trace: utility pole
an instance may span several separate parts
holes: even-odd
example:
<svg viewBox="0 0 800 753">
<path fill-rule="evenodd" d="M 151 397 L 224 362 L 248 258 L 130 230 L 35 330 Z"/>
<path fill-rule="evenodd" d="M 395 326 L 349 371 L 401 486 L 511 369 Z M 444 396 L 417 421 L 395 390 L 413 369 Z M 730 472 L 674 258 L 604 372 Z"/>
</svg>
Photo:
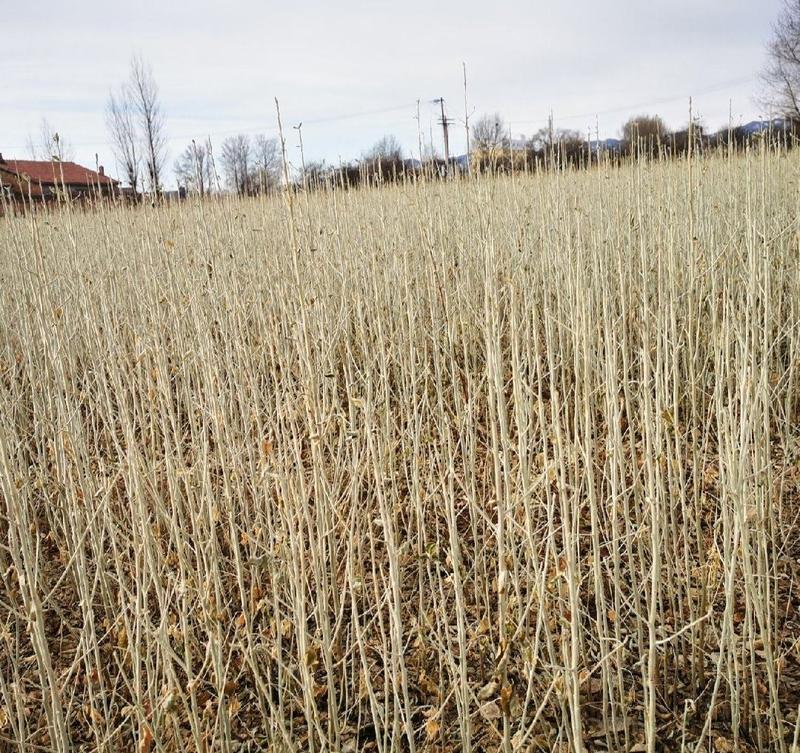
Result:
<svg viewBox="0 0 800 753">
<path fill-rule="evenodd" d="M 447 172 L 449 173 L 450 164 L 449 149 L 449 136 L 448 129 L 450 121 L 447 118 L 445 114 L 444 103 L 444 98 L 441 97 L 433 101 L 439 103 L 441 108 L 441 116 L 440 123 L 442 126 L 443 132 L 444 154 Z"/>
<path fill-rule="evenodd" d="M 301 157 L 301 164 L 303 179 L 303 183 L 304 189 L 307 188 L 306 182 L 307 178 L 306 168 L 304 158 L 304 153 L 302 135 L 302 121 L 297 125 L 292 127 L 298 131 L 299 137 L 299 145 Z"/>
</svg>

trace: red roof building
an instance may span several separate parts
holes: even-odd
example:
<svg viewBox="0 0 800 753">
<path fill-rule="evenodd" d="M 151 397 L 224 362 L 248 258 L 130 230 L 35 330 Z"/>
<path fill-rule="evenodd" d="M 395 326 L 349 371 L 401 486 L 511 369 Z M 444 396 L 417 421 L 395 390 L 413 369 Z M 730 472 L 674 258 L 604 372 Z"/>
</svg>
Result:
<svg viewBox="0 0 800 753">
<path fill-rule="evenodd" d="M 4 192 L 7 199 L 13 202 L 27 202 L 29 198 L 39 201 L 53 201 L 60 197 L 68 196 L 73 199 L 78 199 L 112 195 L 116 193 L 120 182 L 106 175 L 102 166 L 97 171 L 86 168 L 73 162 L 55 160 L 45 161 L 4 159 L 0 153 L 0 191 Z"/>
</svg>

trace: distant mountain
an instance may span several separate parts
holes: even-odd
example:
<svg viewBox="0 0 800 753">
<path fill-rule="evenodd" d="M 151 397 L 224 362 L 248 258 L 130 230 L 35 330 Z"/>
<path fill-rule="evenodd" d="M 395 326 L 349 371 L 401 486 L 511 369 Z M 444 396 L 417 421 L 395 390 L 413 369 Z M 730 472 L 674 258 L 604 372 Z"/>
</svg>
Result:
<svg viewBox="0 0 800 753">
<path fill-rule="evenodd" d="M 755 134 L 770 130 L 774 131 L 789 130 L 791 126 L 790 121 L 782 118 L 778 118 L 770 120 L 756 120 L 740 126 L 741 130 L 748 134 Z M 723 133 L 726 129 L 722 129 L 719 133 Z"/>
</svg>

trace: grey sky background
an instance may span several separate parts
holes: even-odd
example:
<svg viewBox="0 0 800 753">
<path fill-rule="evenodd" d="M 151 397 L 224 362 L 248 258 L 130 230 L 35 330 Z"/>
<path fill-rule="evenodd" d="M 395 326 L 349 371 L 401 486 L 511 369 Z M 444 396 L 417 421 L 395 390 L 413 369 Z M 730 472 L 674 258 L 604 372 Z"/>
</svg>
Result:
<svg viewBox="0 0 800 753">
<path fill-rule="evenodd" d="M 442 149 L 434 98 L 444 96 L 452 124 L 451 153 L 465 151 L 462 61 L 467 65 L 469 108 L 475 114 L 498 111 L 516 134 L 531 134 L 545 125 L 552 108 L 556 126 L 586 131 L 598 123 L 601 137 L 616 136 L 629 114 L 660 113 L 672 127 L 686 124 L 690 94 L 697 114 L 711 130 L 728 124 L 730 111 L 735 124 L 766 115 L 755 101 L 771 25 L 779 13 L 782 0 L 573 0 L 569 2 L 506 0 L 443 2 L 417 0 L 361 2 L 355 0 L 292 2 L 149 0 L 128 3 L 82 0 L 20 3 L 0 0 L 3 38 L 0 54 L 0 151 L 7 157 L 28 157 L 27 141 L 44 116 L 74 147 L 76 161 L 93 166 L 96 153 L 109 172 L 118 174 L 103 116 L 109 89 L 126 78 L 131 55 L 138 52 L 153 67 L 167 119 L 168 166 L 190 140 L 210 136 L 217 149 L 225 137 L 239 132 L 275 134 L 274 96 L 280 98 L 290 160 L 298 165 L 297 132 L 289 127 L 302 121 L 306 159 L 351 160 L 386 133 L 396 135 L 410 156 L 418 153 L 416 101 L 420 99 L 422 134 Z"/>
</svg>

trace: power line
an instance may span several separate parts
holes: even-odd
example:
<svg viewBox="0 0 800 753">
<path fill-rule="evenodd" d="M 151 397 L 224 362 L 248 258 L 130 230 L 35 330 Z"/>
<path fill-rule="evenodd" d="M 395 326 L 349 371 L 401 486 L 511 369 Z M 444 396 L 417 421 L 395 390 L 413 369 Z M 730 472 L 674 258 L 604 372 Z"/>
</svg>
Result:
<svg viewBox="0 0 800 753">
<path fill-rule="evenodd" d="M 405 109 L 410 109 L 416 107 L 416 102 L 412 102 L 399 105 L 380 109 L 364 111 L 353 113 L 334 115 L 305 120 L 304 124 L 314 124 L 330 122 L 382 114 L 393 112 Z"/>
<path fill-rule="evenodd" d="M 716 84 L 694 91 L 692 95 L 686 94 L 656 99 L 646 102 L 642 102 L 599 111 L 591 111 L 567 116 L 555 117 L 557 122 L 581 119 L 650 107 L 682 100 L 688 101 L 689 96 L 700 96 L 720 91 L 735 85 L 752 82 L 754 77 L 748 76 Z M 514 125 L 548 123 L 551 118 L 539 118 L 530 120 L 522 119 L 509 119 Z"/>
<path fill-rule="evenodd" d="M 304 125 L 310 125 L 340 121 L 394 112 L 415 107 L 416 103 L 412 102 L 385 108 L 325 116 L 303 120 Z M 208 137 L 217 137 L 231 135 L 260 133 L 271 134 L 278 134 L 278 128 L 274 127 L 259 127 L 237 128 L 208 132 L 204 133 Z M 180 135 L 171 135 L 165 140 L 169 143 L 196 138 L 203 129 L 198 129 L 193 132 Z M 79 147 L 102 146 L 114 146 L 112 141 L 85 141 L 83 142 L 70 142 L 70 146 Z M 25 145 L 3 145 L 6 150 L 25 149 L 29 147 Z"/>
<path fill-rule="evenodd" d="M 314 125 L 375 116 L 407 109 L 411 110 L 416 107 L 416 101 L 383 108 L 341 113 L 303 120 L 305 125 Z M 559 122 L 582 119 L 628 111 L 688 99 L 688 93 L 597 111 L 591 111 L 554 118 Z M 204 136 L 216 138 L 230 135 L 263 133 L 264 134 L 277 134 L 277 127 L 254 127 L 236 128 L 206 132 Z M 746 76 L 721 82 L 693 91 L 694 96 L 700 96 L 722 90 L 731 86 L 754 81 L 755 76 Z M 108 140 L 70 142 L 72 147 L 112 147 L 113 143 Z M 199 128 L 190 133 L 168 136 L 166 141 L 170 144 L 195 138 L 204 131 Z M 549 122 L 549 118 L 538 118 L 534 119 L 509 119 L 514 125 L 545 124 Z M 4 150 L 10 151 L 27 149 L 29 145 L 3 145 Z M 438 104 L 440 100 L 433 100 Z"/>
</svg>

